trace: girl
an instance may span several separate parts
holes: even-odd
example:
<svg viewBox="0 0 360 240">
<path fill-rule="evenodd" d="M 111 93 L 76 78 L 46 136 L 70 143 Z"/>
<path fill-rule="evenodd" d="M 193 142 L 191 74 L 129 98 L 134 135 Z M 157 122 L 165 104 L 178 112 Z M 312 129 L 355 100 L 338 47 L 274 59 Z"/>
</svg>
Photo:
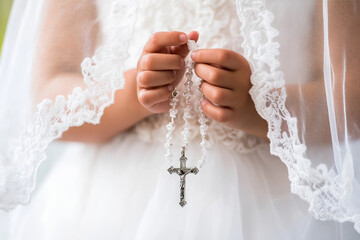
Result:
<svg viewBox="0 0 360 240">
<path fill-rule="evenodd" d="M 88 144 L 69 143 L 59 148 L 67 150 L 50 169 L 28 205 L 17 208 L 11 215 L 8 239 L 233 239 L 355 239 L 359 236 L 350 223 L 319 222 L 308 211 L 308 206 L 290 191 L 286 166 L 277 157 L 270 155 L 268 134 L 274 133 L 274 125 L 260 117 L 253 100 L 262 93 L 253 94 L 265 75 L 259 76 L 259 64 L 244 57 L 247 41 L 267 46 L 268 42 L 262 42 L 261 34 L 275 34 L 270 26 L 264 33 L 250 28 L 247 36 L 238 11 L 247 12 L 231 1 L 139 1 L 133 35 L 126 33 L 130 36 L 129 59 L 122 65 L 105 66 L 90 77 L 96 79 L 97 74 L 109 82 L 108 72 L 124 69 L 125 87 L 115 93 L 113 104 L 105 109 L 99 124 L 77 124 L 63 133 L 60 140 L 83 142 Z M 105 20 L 111 9 L 111 1 L 71 0 L 58 1 L 48 0 L 44 4 L 32 74 L 32 84 L 36 103 L 47 97 L 57 102 L 56 95 L 68 95 L 77 87 L 88 88 L 83 79 L 89 73 L 79 68 L 83 59 L 97 53 L 97 47 L 117 44 L 112 37 L 117 28 Z M 315 78 L 322 63 L 316 57 L 322 54 L 322 46 L 317 42 L 321 37 L 320 24 L 312 28 L 306 28 L 294 37 L 297 48 L 291 48 L 285 36 L 280 41 L 286 52 L 282 57 L 284 75 L 294 83 L 305 81 L 298 79 L 313 76 L 309 86 L 288 84 L 289 106 L 297 106 L 297 97 L 324 90 Z M 184 95 L 179 94 L 178 112 L 174 122 L 174 139 L 165 137 L 170 130 L 167 124 L 175 89 L 181 93 L 187 90 L 185 85 L 187 61 L 194 61 L 194 73 L 201 79 L 201 93 L 193 90 L 190 100 L 193 110 L 189 125 L 189 144 L 182 150 L 185 140 L 181 133 L 184 123 L 182 117 L 187 106 Z M 204 166 L 197 175 L 188 174 L 179 189 L 179 177 L 171 175 L 166 170 L 171 166 L 163 160 L 165 142 L 171 144 L 174 157 L 174 168 L 178 167 L 180 157 L 188 157 L 187 167 L 195 167 L 202 154 L 207 154 Z M 292 17 L 291 11 L 284 13 L 291 5 L 274 1 L 272 5 L 265 5 L 279 17 L 277 24 L 288 36 L 294 32 L 285 20 Z M 278 46 L 274 44 L 264 50 L 258 48 L 254 58 L 267 63 L 270 69 L 276 69 L 276 53 Z M 300 134 L 312 130 L 306 116 L 317 113 L 323 116 L 318 107 L 307 109 L 310 113 L 301 113 L 294 107 L 291 113 L 300 118 Z M 308 2 L 301 5 L 305 19 L 321 22 L 321 6 Z M 207 139 L 210 144 L 206 152 L 199 143 L 203 141 L 198 121 L 203 113 L 208 117 Z M 325 124 L 317 134 L 326 147 L 329 126 Z M 187 44 L 189 39 L 197 42 L 201 48 L 190 53 Z M 275 83 L 267 93 L 282 96 L 281 88 Z M 360 37 L 355 33 L 346 40 L 359 53 L 354 43 Z M 186 190 L 186 197 L 181 191 L 180 198 L 188 202 L 183 208 L 179 206 L 179 191 Z M 89 104 L 97 105 L 91 99 L 81 102 L 79 97 L 78 106 Z M 302 50 L 315 48 L 314 55 L 310 58 Z M 295 21 L 298 27 L 309 26 L 309 21 Z M 118 46 L 108 53 L 110 57 L 119 57 L 117 52 Z M 296 66 L 307 66 L 300 78 Z M 359 27 L 358 17 L 347 21 Z M 304 143 L 319 138 L 303 136 Z M 266 6 L 255 2 L 250 10 Z M 290 124 L 282 127 L 294 134 Z M 121 7 L 114 5 L 112 11 L 123 11 Z M 294 169 L 288 165 L 290 180 Z M 340 4 L 332 3 L 329 9 L 335 9 Z M 346 18 L 340 13 L 331 19 Z M 341 9 L 354 8 L 345 3 Z M 266 26 L 271 20 L 255 25 Z M 359 115 L 349 117 L 353 123 Z M 309 41 L 308 36 L 315 36 L 314 42 Z M 118 20 L 116 25 L 126 24 Z M 351 73 L 356 72 L 350 64 Z M 339 65 L 334 64 L 335 73 Z M 282 160 L 287 161 L 284 153 Z M 292 11 L 298 10 L 292 5 Z M 276 103 L 280 105 L 280 96 Z"/>
</svg>

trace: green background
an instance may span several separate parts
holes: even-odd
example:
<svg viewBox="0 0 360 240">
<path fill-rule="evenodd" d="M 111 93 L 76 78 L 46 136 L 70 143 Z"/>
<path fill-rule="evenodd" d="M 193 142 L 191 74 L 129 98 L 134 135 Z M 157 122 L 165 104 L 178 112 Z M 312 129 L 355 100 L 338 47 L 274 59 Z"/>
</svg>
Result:
<svg viewBox="0 0 360 240">
<path fill-rule="evenodd" d="M 2 52 L 1 51 L 3 40 L 5 34 L 6 26 L 10 11 L 12 3 L 12 0 L 0 0 L 0 53 Z M 0 239 L 5 239 L 6 237 L 6 232 L 8 225 L 7 225 L 9 221 L 8 218 L 8 214 L 4 211 L 0 210 Z"/>
<path fill-rule="evenodd" d="M 12 3 L 12 0 L 0 0 L 0 52 L 1 54 L 2 45 L 5 33 L 7 22 L 9 16 Z"/>
</svg>

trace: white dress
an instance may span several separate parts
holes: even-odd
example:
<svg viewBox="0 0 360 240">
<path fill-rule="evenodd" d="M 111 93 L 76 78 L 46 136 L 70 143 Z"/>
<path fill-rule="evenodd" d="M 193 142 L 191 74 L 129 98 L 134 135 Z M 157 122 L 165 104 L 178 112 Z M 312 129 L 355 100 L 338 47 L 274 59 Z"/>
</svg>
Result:
<svg viewBox="0 0 360 240">
<path fill-rule="evenodd" d="M 166 172 L 169 165 L 164 159 L 165 124 L 169 119 L 168 114 L 162 114 L 145 119 L 130 130 L 119 135 L 110 142 L 100 145 L 89 145 L 72 143 L 66 144 L 66 150 L 50 169 L 36 191 L 29 205 L 19 207 L 12 213 L 8 240 L 47 240 L 68 239 L 144 240 L 181 239 L 194 240 L 243 239 L 247 240 L 316 239 L 360 239 L 351 224 L 343 224 L 332 222 L 322 222 L 314 219 L 307 211 L 307 204 L 291 193 L 287 170 L 284 164 L 276 157 L 270 155 L 268 143 L 239 131 L 230 129 L 212 121 L 208 131 L 211 146 L 208 151 L 207 163 L 197 175 L 187 175 L 186 200 L 188 204 L 183 209 L 179 205 L 179 177 Z M 171 1 L 163 0 L 151 0 L 140 3 L 135 31 L 130 48 L 130 57 L 126 68 L 134 67 L 145 42 L 153 32 L 175 30 L 188 32 L 196 29 L 200 34 L 199 44 L 201 48 L 227 48 L 241 53 L 240 34 L 240 26 L 233 1 L 212 0 L 205 1 L 195 0 Z M 195 116 L 192 122 L 193 128 L 192 140 L 187 154 L 189 166 L 195 165 L 200 153 L 198 127 Z M 174 151 L 176 156 L 180 157 L 181 144 L 180 129 L 182 122 L 178 118 Z M 98 1 L 100 19 L 104 18 L 109 7 L 109 1 Z M 192 103 L 197 104 L 196 99 L 200 96 L 195 95 Z M 290 65 L 302 60 L 300 56 L 295 62 L 287 63 Z M 168 14 L 167 9 L 172 9 L 172 14 Z M 103 33 L 105 41 L 107 33 Z"/>
</svg>

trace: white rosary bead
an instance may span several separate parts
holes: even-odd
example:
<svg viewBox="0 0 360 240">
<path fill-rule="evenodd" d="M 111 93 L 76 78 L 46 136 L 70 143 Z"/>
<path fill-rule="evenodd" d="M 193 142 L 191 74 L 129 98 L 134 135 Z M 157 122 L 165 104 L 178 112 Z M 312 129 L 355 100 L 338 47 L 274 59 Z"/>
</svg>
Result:
<svg viewBox="0 0 360 240">
<path fill-rule="evenodd" d="M 175 119 L 177 115 L 178 112 L 176 108 L 178 101 L 178 92 L 175 88 L 172 93 L 172 97 L 170 101 L 170 104 L 171 108 L 169 112 L 170 117 L 170 121 L 166 126 L 166 128 L 168 131 L 166 135 L 166 143 L 164 144 L 165 152 L 166 150 L 165 158 L 171 165 L 173 160 L 173 155 L 171 152 L 172 143 L 173 137 L 173 132 L 175 129 Z"/>
<path fill-rule="evenodd" d="M 184 145 L 183 147 L 185 151 L 188 147 L 190 135 L 191 137 L 189 118 L 190 120 L 193 116 L 191 112 L 193 108 L 191 104 L 191 90 L 194 83 L 192 79 L 194 75 L 195 64 L 191 59 L 186 62 L 186 69 L 185 76 L 186 80 L 184 84 L 185 85 L 185 89 L 182 95 L 185 99 L 185 104 L 183 116 L 184 124 L 183 129 L 181 133 L 184 140 Z M 171 97 L 170 104 L 171 108 L 169 112 L 170 118 L 170 122 L 166 126 L 167 131 L 166 138 L 166 142 L 164 146 L 166 151 L 165 157 L 171 164 L 173 159 L 173 155 L 171 151 L 173 136 L 173 132 L 175 129 L 175 121 L 178 111 L 176 108 L 179 100 L 178 97 L 179 94 L 177 90 L 174 90 Z M 198 167 L 201 168 L 205 164 L 205 160 L 207 155 L 207 149 L 209 144 L 206 137 L 208 126 L 207 124 L 208 120 L 202 110 L 199 106 L 200 113 L 200 117 L 198 121 L 200 125 L 199 128 L 201 139 L 200 145 L 201 149 L 201 159 L 198 160 Z M 198 49 L 196 42 L 192 40 L 188 40 L 187 44 L 188 48 L 191 52 Z M 204 97 L 201 91 L 201 81 L 196 82 L 197 87 L 201 94 L 200 104 Z"/>
</svg>

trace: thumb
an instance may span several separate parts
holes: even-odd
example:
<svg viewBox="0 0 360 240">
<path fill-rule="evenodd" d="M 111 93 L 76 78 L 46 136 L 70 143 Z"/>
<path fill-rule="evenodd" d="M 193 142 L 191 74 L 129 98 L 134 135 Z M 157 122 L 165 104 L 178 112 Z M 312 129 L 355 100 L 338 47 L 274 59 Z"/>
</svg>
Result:
<svg viewBox="0 0 360 240">
<path fill-rule="evenodd" d="M 197 42 L 199 37 L 199 33 L 196 31 L 191 31 L 188 35 L 190 39 L 195 41 L 196 42 Z"/>
<path fill-rule="evenodd" d="M 177 54 L 183 57 L 186 57 L 188 55 L 189 51 L 188 46 L 187 48 L 187 43 L 177 46 L 172 46 L 171 49 L 171 53 L 173 54 Z M 197 42 L 199 37 L 199 33 L 195 31 L 192 31 L 188 34 L 188 38 L 189 36 L 190 40 L 195 40 L 193 41 Z"/>
</svg>

